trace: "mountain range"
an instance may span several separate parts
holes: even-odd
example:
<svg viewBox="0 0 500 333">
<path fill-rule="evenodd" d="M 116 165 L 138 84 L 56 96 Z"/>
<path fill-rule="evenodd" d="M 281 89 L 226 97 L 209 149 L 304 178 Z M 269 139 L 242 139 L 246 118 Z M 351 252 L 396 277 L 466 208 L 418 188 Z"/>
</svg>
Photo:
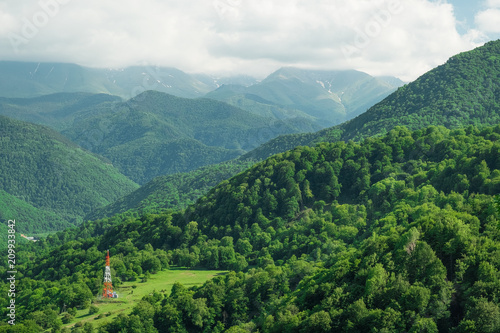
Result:
<svg viewBox="0 0 500 333">
<path fill-rule="evenodd" d="M 313 145 L 318 142 L 354 139 L 383 133 L 399 123 L 416 129 L 421 125 L 437 123 L 450 127 L 471 124 L 493 124 L 498 117 L 496 105 L 498 96 L 498 84 L 494 79 L 498 69 L 497 61 L 498 43 L 490 43 L 477 50 L 455 56 L 443 65 L 398 90 L 363 114 L 346 123 L 316 132 L 313 127 L 295 127 L 293 121 L 305 117 L 314 122 L 314 117 L 299 110 L 292 111 L 288 116 L 245 110 L 209 99 L 187 99 L 149 90 L 125 102 L 119 97 L 103 94 L 79 93 L 62 93 L 30 98 L 0 98 L 0 113 L 32 122 L 38 122 L 56 129 L 84 148 L 102 156 L 135 182 L 144 184 L 158 176 L 190 171 L 203 166 L 241 157 L 230 164 L 248 166 L 248 161 L 262 160 L 273 154 L 302 145 Z M 303 90 L 331 95 L 328 101 L 334 102 L 333 94 L 353 90 L 360 85 L 374 87 L 388 79 L 375 79 L 356 71 L 333 72 L 300 70 L 292 68 L 285 68 L 274 73 L 264 81 L 246 87 L 242 85 L 223 86 L 213 92 L 218 94 L 227 91 L 226 87 L 236 87 L 248 96 L 248 90 L 263 94 L 268 90 L 268 96 L 251 95 L 254 101 L 282 110 L 284 103 L 294 93 L 272 94 L 288 83 L 296 94 L 302 85 L 308 84 L 312 88 Z M 107 208 L 90 216 L 95 219 L 109 216 L 109 212 L 116 213 L 138 208 L 140 202 L 142 212 L 150 211 L 148 204 L 161 209 L 181 208 L 196 199 L 223 178 L 209 176 L 204 172 L 197 171 L 192 174 L 180 177 L 180 182 L 174 181 L 176 187 L 183 189 L 176 196 L 183 199 L 165 200 L 165 188 L 173 188 L 170 180 L 161 177 L 151 182 L 142 197 L 135 194 L 133 200 L 124 198 L 115 208 Z M 469 90 L 464 90 L 462 80 L 468 77 L 467 84 L 480 94 L 481 100 Z M 209 175 L 214 175 L 219 166 L 205 168 Z M 303 134 L 277 135 L 305 131 L 311 132 Z M 234 173 L 224 172 L 224 177 L 228 178 Z M 423 99 L 418 93 L 433 97 Z M 253 83 L 247 78 L 242 78 L 242 82 Z M 268 103 L 272 96 L 277 104 Z M 446 104 L 440 99 L 446 93 Z M 235 167 L 234 172 L 241 171 L 243 167 Z M 80 216 L 91 213 L 79 211 Z M 486 72 L 479 68 L 490 68 Z M 279 137 L 265 143 L 274 136 Z M 467 108 L 468 112 L 458 111 Z"/>
<path fill-rule="evenodd" d="M 500 75 L 500 65 L 497 58 L 500 53 L 500 42 L 491 42 L 475 50 L 454 56 L 447 63 L 432 70 L 413 82 L 399 89 L 363 114 L 343 124 L 315 132 L 280 136 L 239 157 L 234 163 L 246 164 L 248 160 L 253 161 L 263 160 L 275 154 L 281 153 L 299 146 L 313 146 L 322 142 L 335 142 L 341 140 L 347 141 L 352 139 L 357 140 L 371 136 L 377 136 L 389 131 L 395 126 L 403 125 L 413 129 L 418 129 L 431 124 L 437 124 L 451 128 L 464 127 L 470 125 L 482 126 L 500 123 L 500 109 L 498 105 L 500 98 L 500 84 L 496 78 Z M 152 206 L 164 209 L 177 207 L 155 199 L 155 185 L 161 191 L 157 182 L 153 182 L 148 186 L 150 193 L 141 200 L 149 201 Z M 189 189 L 190 193 L 198 192 L 204 186 L 196 186 Z M 122 207 L 123 211 L 135 209 L 133 205 Z M 94 215 L 94 217 L 104 217 L 107 215 Z M 192 176 L 182 176 L 190 180 Z M 446 91 L 446 99 L 442 98 Z M 204 176 L 199 179 L 208 179 Z M 189 193 L 184 195 L 192 197 Z"/>
<path fill-rule="evenodd" d="M 500 84 L 498 80 L 500 73 L 500 42 L 494 41 L 476 49 L 453 56 L 444 64 L 426 73 L 416 80 L 400 88 L 394 93 L 384 99 L 359 116 L 340 125 L 321 130 L 315 133 L 295 134 L 279 137 L 270 141 L 244 156 L 246 158 L 263 159 L 274 154 L 286 151 L 300 145 L 313 145 L 320 142 L 334 142 L 340 140 L 346 141 L 352 139 L 357 140 L 386 133 L 396 126 L 406 126 L 411 129 L 415 129 L 437 124 L 452 128 L 462 127 L 470 125 L 488 125 L 500 122 Z"/>
<path fill-rule="evenodd" d="M 205 84 L 194 77 L 177 69 L 153 66 L 137 66 L 120 69 L 112 69 L 90 68 L 68 63 L 43 63 L 0 61 L 0 96 L 7 97 L 29 98 L 58 93 L 69 92 L 101 93 L 119 96 L 126 99 L 132 98 L 147 90 L 155 90 L 184 97 L 200 97 L 217 87 L 216 83 L 205 80 Z"/>
<path fill-rule="evenodd" d="M 336 71 L 329 71 L 307 70 L 290 67 L 286 67 L 274 72 L 262 81 L 247 87 L 236 85 L 224 85 L 216 90 L 207 94 L 207 97 L 223 101 L 250 111 L 255 110 L 263 110 L 268 114 L 272 114 L 279 119 L 294 117 L 301 117 L 312 120 L 317 124 L 323 127 L 335 125 L 350 119 L 364 112 L 370 107 L 404 84 L 403 82 L 394 78 L 376 78 L 362 72 L 352 70 Z"/>
<path fill-rule="evenodd" d="M 177 154 L 170 169 L 185 157 L 186 150 L 164 153 L 163 144 L 179 147 L 176 139 L 203 144 L 202 151 L 240 154 L 252 148 L 270 127 L 269 119 L 286 133 L 303 112 L 313 122 L 325 115 L 315 106 L 322 105 L 346 113 L 346 104 L 334 104 L 337 86 L 332 76 L 307 75 L 323 90 L 320 98 L 310 84 L 299 93 L 296 89 L 305 78 L 295 70 L 283 70 L 272 87 L 286 87 L 296 93 L 282 94 L 285 89 L 266 88 L 267 97 L 252 95 L 249 100 L 295 113 L 270 117 L 207 98 L 188 99 L 150 90 L 124 101 L 98 95 L 102 100 L 90 103 L 87 95 L 66 95 L 61 107 L 70 110 L 59 115 L 55 103 L 47 114 L 30 106 L 30 117 L 37 114 L 46 121 L 56 121 L 60 131 L 0 115 L 0 199 L 22 210 L 22 201 L 29 205 L 26 215 L 53 212 L 78 225 L 16 248 L 18 277 L 22 291 L 16 299 L 16 330 L 31 332 L 61 329 L 62 321 L 95 330 L 86 314 L 107 320 L 97 329 L 101 332 L 410 332 L 459 333 L 500 331 L 500 105 L 500 40 L 459 55 L 398 90 L 350 121 L 312 133 L 281 136 L 234 160 L 188 173 L 156 177 L 140 188 L 117 169 L 137 175 L 142 183 L 151 178 L 149 161 L 164 161 Z M 106 251 L 111 254 L 115 286 L 127 281 L 158 287 L 152 280 L 160 270 L 189 268 L 227 270 L 202 285 L 187 286 L 177 281 L 149 292 L 128 313 L 96 313 L 110 304 L 93 300 L 101 292 Z M 0 265 L 0 288 L 9 290 L 8 267 Z M 0 297 L 0 315 L 7 316 L 9 300 Z M 7 110 L 22 110 L 22 101 L 9 100 Z M 72 109 L 80 100 L 91 107 Z M 131 297 L 134 287 L 118 290 Z M 241 92 L 261 84 L 231 90 Z M 82 221 L 82 216 L 89 216 L 96 221 Z M 244 93 L 243 105 L 251 105 Z M 364 104 L 364 96 L 352 108 Z"/>
</svg>

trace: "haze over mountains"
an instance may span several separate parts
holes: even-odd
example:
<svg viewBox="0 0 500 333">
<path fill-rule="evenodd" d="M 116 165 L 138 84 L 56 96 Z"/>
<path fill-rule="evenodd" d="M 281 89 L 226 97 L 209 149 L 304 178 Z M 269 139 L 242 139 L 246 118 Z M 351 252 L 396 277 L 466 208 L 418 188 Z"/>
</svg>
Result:
<svg viewBox="0 0 500 333">
<path fill-rule="evenodd" d="M 136 66 L 118 69 L 89 68 L 69 63 L 45 63 L 5 61 L 0 61 L 0 97 L 21 98 L 27 98 L 63 92 L 75 92 L 102 93 L 119 96 L 126 99 L 132 98 L 145 91 L 152 90 L 163 92 L 181 97 L 193 98 L 200 97 L 224 85 L 236 85 L 244 87 L 251 86 L 258 83 L 257 79 L 247 76 L 224 76 L 220 77 L 203 74 L 188 74 L 176 68 L 160 67 L 150 65 Z M 401 80 L 391 77 L 379 79 L 386 82 L 389 89 L 402 85 Z M 289 68 L 282 68 L 268 77 L 274 77 L 278 72 L 296 70 L 304 73 L 303 78 L 307 77 L 307 72 L 319 72 Z M 356 71 L 344 71 L 348 73 Z M 307 84 L 312 82 L 303 82 Z"/>
<path fill-rule="evenodd" d="M 27 98 L 63 92 L 73 92 L 102 93 L 119 96 L 126 99 L 131 98 L 147 90 L 156 90 L 184 97 L 200 97 L 217 87 L 215 83 L 205 83 L 177 69 L 151 66 L 140 66 L 121 69 L 100 69 L 83 67 L 75 64 L 59 63 L 36 63 L 22 62 L 0 61 L 0 97 L 18 97 Z"/>
<path fill-rule="evenodd" d="M 148 184 L 148 190 L 132 194 L 132 199 L 125 198 L 113 208 L 107 208 L 88 217 L 96 218 L 137 208 L 140 203 L 142 212 L 150 211 L 143 202 L 155 203 L 159 210 L 184 206 L 195 199 L 219 181 L 242 169 L 239 165 L 248 165 L 247 160 L 258 160 L 300 145 L 310 145 L 316 142 L 355 138 L 383 133 L 396 125 L 405 124 L 415 129 L 422 125 L 438 123 L 450 127 L 466 124 L 488 124 L 498 118 L 498 110 L 495 106 L 499 86 L 493 79 L 496 74 L 496 56 L 498 43 L 489 43 L 480 49 L 453 57 L 449 62 L 399 90 L 363 114 L 347 123 L 315 132 L 327 123 L 335 119 L 354 116 L 372 101 L 382 98 L 393 86 L 387 82 L 402 83 L 395 78 L 374 78 L 358 71 L 312 71 L 293 68 L 282 68 L 260 82 L 253 82 L 251 78 L 239 77 L 220 86 L 209 77 L 198 75 L 205 86 L 215 89 L 206 97 L 222 100 L 204 99 L 187 99 L 160 92 L 148 91 L 126 101 L 119 97 L 106 94 L 78 93 L 60 93 L 29 98 L 0 98 L 0 114 L 52 127 L 82 147 L 104 157 L 130 179 L 143 185 L 155 177 L 189 171 L 206 165 L 215 164 L 242 156 L 232 167 L 221 173 L 216 171 L 219 167 L 209 167 L 203 171 L 181 176 L 178 182 L 168 178 L 159 179 Z M 24 86 L 40 89 L 62 89 L 53 78 L 79 73 L 82 85 L 68 84 L 64 89 L 95 88 L 99 72 L 74 65 L 36 64 L 38 68 Z M 481 109 L 470 103 L 476 98 L 463 88 L 462 78 L 470 76 L 466 83 L 482 96 Z M 36 65 L 19 63 L 12 67 L 2 65 L 13 72 Z M 138 71 L 129 69 L 119 72 L 131 82 Z M 167 187 L 183 189 L 174 196 L 165 195 Z M 411 120 L 407 121 L 402 110 L 410 110 Z M 432 98 L 422 98 L 420 94 L 428 92 Z M 476 112 L 454 112 L 466 108 Z M 80 218 L 91 211 L 79 211 Z M 193 86 L 187 83 L 197 79 L 184 81 L 193 92 Z M 445 105 L 440 96 L 447 96 Z M 486 72 L 478 68 L 490 68 Z"/>
<path fill-rule="evenodd" d="M 21 330 L 32 332 L 61 328 L 63 318 L 69 325 L 79 310 L 81 314 L 102 290 L 103 250 L 111 252 L 115 281 L 138 281 L 145 282 L 160 270 L 185 267 L 230 271 L 202 285 L 188 288 L 177 282 L 167 291 L 155 291 L 140 300 L 129 313 L 102 315 L 102 332 L 301 332 L 422 332 L 459 333 L 500 331 L 500 228 L 500 80 L 500 40 L 451 58 L 448 62 L 399 89 L 350 121 L 315 132 L 311 131 L 358 114 L 373 101 L 382 98 L 392 79 L 375 79 L 357 71 L 329 72 L 283 68 L 254 85 L 227 84 L 208 94 L 220 99 L 181 97 L 151 89 L 125 100 L 114 95 L 85 92 L 65 92 L 28 98 L 5 97 L 0 100 L 0 120 L 0 209 L 8 206 L 7 214 L 18 214 L 29 232 L 52 231 L 74 223 L 78 225 L 16 249 L 24 290 L 16 300 Z M 0 299 L 0 314 L 6 317 L 8 300 Z M 79 81 L 106 88 L 97 79 Z M 0 286 L 7 291 L 9 281 L 4 277 Z M 35 90 L 49 87 L 45 84 L 29 86 Z M 7 267 L 0 265 L 0 275 L 7 275 Z M 86 322 L 86 331 L 95 329 Z"/>
<path fill-rule="evenodd" d="M 260 83 L 250 77 L 216 78 L 205 75 L 189 75 L 172 68 L 133 67 L 120 70 L 93 69 L 70 64 L 0 62 L 0 93 L 7 97 L 0 98 L 0 114 L 22 120 L 46 125 L 55 129 L 86 149 L 109 158 L 115 166 L 134 181 L 142 184 L 157 176 L 189 171 L 201 166 L 220 162 L 237 157 L 282 134 L 312 132 L 354 116 L 393 91 L 401 82 L 394 78 L 383 81 L 357 71 L 313 71 L 290 68 L 280 69 Z M 214 89 L 205 99 L 183 99 L 179 97 L 199 97 Z M 233 90 L 245 93 L 232 94 Z"/>
<path fill-rule="evenodd" d="M 331 126 L 352 118 L 367 110 L 371 106 L 382 99 L 398 87 L 403 85 L 403 82 L 395 78 L 375 78 L 365 73 L 353 70 L 335 71 L 322 71 L 298 69 L 289 67 L 280 69 L 270 75 L 261 82 L 247 87 L 232 85 L 225 85 L 214 91 L 207 94 L 207 97 L 224 101 L 247 110 L 258 110 L 265 106 L 268 113 L 272 113 L 278 118 L 286 118 L 305 114 L 311 117 L 316 124 L 323 126 Z"/>
<path fill-rule="evenodd" d="M 415 81 L 399 89 L 381 102 L 375 105 L 365 113 L 346 123 L 313 133 L 293 134 L 278 137 L 241 156 L 235 163 L 244 163 L 248 160 L 258 161 L 300 146 L 313 146 L 322 142 L 333 142 L 352 139 L 357 140 L 371 136 L 378 136 L 389 131 L 396 126 L 404 125 L 412 129 L 419 129 L 425 126 L 436 124 L 451 128 L 473 125 L 482 126 L 500 123 L 500 83 L 497 78 L 500 74 L 500 65 L 498 61 L 500 52 L 500 42 L 492 42 L 473 51 L 454 56 L 445 64 L 427 73 Z M 179 207 L 175 204 L 156 199 L 163 190 L 156 180 L 148 184 L 148 193 L 142 200 L 148 202 L 159 210 Z M 198 180 L 190 178 L 209 179 L 210 169 L 205 169 L 205 172 L 197 175 L 182 175 L 179 179 L 189 179 L 189 184 L 196 184 L 183 196 L 192 197 L 189 193 L 194 193 L 202 188 Z M 140 206 L 112 204 L 102 211 L 124 212 Z M 137 194 L 132 194 L 121 201 L 130 203 L 137 199 Z M 93 216 L 105 217 L 109 215 L 100 213 Z M 166 185 L 172 183 L 168 180 L 164 180 Z M 215 171 L 218 166 L 212 166 Z M 179 187 L 186 188 L 184 184 Z"/>
</svg>

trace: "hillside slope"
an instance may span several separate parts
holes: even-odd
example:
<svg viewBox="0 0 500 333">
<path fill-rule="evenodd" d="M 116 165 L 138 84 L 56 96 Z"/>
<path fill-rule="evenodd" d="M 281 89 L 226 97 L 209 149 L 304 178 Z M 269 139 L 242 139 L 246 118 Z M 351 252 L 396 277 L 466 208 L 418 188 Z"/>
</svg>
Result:
<svg viewBox="0 0 500 333">
<path fill-rule="evenodd" d="M 208 99 L 187 99 L 153 91 L 148 91 L 126 102 L 110 105 L 104 105 L 90 114 L 84 114 L 75 120 L 72 127 L 62 132 L 66 136 L 83 147 L 108 158 L 123 173 L 138 183 L 143 184 L 157 176 L 174 173 L 190 171 L 199 167 L 232 159 L 281 134 L 301 131 L 292 123 L 259 116 L 222 102 Z"/>
<path fill-rule="evenodd" d="M 58 214 L 60 219 L 74 223 L 81 221 L 82 217 L 94 209 L 105 205 L 132 191 L 139 186 L 121 174 L 105 160 L 83 150 L 56 132 L 45 127 L 0 116 L 0 183 L 0 189 L 37 208 Z M 37 222 L 35 221 L 24 221 L 28 224 Z"/>
<path fill-rule="evenodd" d="M 207 94 L 209 98 L 225 101 L 231 104 L 253 112 L 264 112 L 271 114 L 280 119 L 299 117 L 308 122 L 312 121 L 323 128 L 341 123 L 360 114 L 395 90 L 402 82 L 396 85 L 389 80 L 375 78 L 365 73 L 353 70 L 337 71 L 317 71 L 286 67 L 278 70 L 259 83 L 246 87 L 234 85 L 223 86 L 216 90 Z"/>
<path fill-rule="evenodd" d="M 235 271 L 193 288 L 174 285 L 170 294 L 157 293 L 148 298 L 128 316 L 119 317 L 104 328 L 108 332 L 144 329 L 164 331 L 171 327 L 193 332 L 214 331 L 240 332 L 248 328 L 269 332 L 314 332 L 327 331 L 366 332 L 372 330 L 394 332 L 496 332 L 500 328 L 498 291 L 500 272 L 498 258 L 500 239 L 498 214 L 492 196 L 500 191 L 500 126 L 479 129 L 472 127 L 452 131 L 433 126 L 417 131 L 397 127 L 384 136 L 367 139 L 360 143 L 350 142 L 324 143 L 316 147 L 303 147 L 275 156 L 220 184 L 184 212 L 151 215 L 119 221 L 87 223 L 79 228 L 52 236 L 32 248 L 42 249 L 35 259 L 21 268 L 31 280 L 32 289 L 26 290 L 20 303 L 30 305 L 21 311 L 31 311 L 46 304 L 78 306 L 97 292 L 102 278 L 103 252 L 109 248 L 115 260 L 116 275 L 125 280 L 133 279 L 137 272 L 153 272 L 172 264 Z M 50 297 L 50 289 L 35 290 L 48 279 L 52 288 L 82 290 L 79 298 L 63 293 Z M 25 303 L 37 292 L 46 297 L 33 298 L 37 302 Z M 64 278 L 77 270 L 78 280 Z"/>
<path fill-rule="evenodd" d="M 158 214 L 170 210 L 180 210 L 185 208 L 189 205 L 195 203 L 197 199 L 204 195 L 212 188 L 222 182 L 245 170 L 255 163 L 252 161 L 237 162 L 229 161 L 213 165 L 205 166 L 195 170 L 185 173 L 179 173 L 157 177 L 152 180 L 133 192 L 102 208 L 95 210 L 84 218 L 87 220 L 96 220 L 120 214 L 131 216 L 141 216 L 147 214 Z"/>
<path fill-rule="evenodd" d="M 451 58 L 444 64 L 428 72 L 413 82 L 402 87 L 366 112 L 347 122 L 334 127 L 322 130 L 314 134 L 302 135 L 287 135 L 271 141 L 244 156 L 244 158 L 263 159 L 274 154 L 285 151 L 299 145 L 313 145 L 319 142 L 334 142 L 338 140 L 357 140 L 386 133 L 396 126 L 403 125 L 411 129 L 417 129 L 432 125 L 441 125 L 451 129 L 471 125 L 494 125 L 500 123 L 500 54 L 500 41 L 493 41 L 471 51 L 459 54 Z"/>
</svg>

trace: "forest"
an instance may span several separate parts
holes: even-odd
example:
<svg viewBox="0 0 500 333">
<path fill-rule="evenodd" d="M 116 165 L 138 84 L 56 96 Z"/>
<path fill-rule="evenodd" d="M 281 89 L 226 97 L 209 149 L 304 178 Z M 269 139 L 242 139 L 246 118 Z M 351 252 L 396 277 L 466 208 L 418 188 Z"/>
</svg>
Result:
<svg viewBox="0 0 500 333">
<path fill-rule="evenodd" d="M 0 325 L 0 332 L 34 332 L 49 329 L 58 332 L 63 324 L 57 314 L 91 307 L 93 298 L 101 289 L 105 250 L 110 249 L 113 278 L 117 285 L 175 266 L 182 267 L 229 270 L 228 274 L 213 279 L 198 287 L 174 286 L 170 294 L 158 291 L 148 296 L 128 315 L 122 315 L 103 327 L 86 326 L 86 331 L 107 332 L 428 332 L 500 332 L 500 232 L 499 213 L 500 171 L 500 126 L 480 127 L 471 126 L 450 130 L 436 125 L 413 131 L 405 127 L 396 127 L 384 135 L 353 142 L 321 143 L 313 147 L 302 146 L 273 156 L 222 182 L 185 210 L 169 210 L 159 214 L 115 215 L 54 234 L 39 242 L 26 245 L 18 254 L 19 288 L 24 293 L 17 299 L 20 322 L 15 328 Z M 1 299 L 1 312 L 5 315 L 7 300 Z M 7 285 L 2 278 L 2 292 L 6 292 Z M 6 276 L 6 267 L 1 267 L 1 276 Z"/>
</svg>

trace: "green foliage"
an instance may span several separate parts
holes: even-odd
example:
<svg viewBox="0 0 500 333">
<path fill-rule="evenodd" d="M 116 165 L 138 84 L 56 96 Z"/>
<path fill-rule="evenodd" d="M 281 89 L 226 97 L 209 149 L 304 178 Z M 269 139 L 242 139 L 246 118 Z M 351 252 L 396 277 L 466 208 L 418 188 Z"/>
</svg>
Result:
<svg viewBox="0 0 500 333">
<path fill-rule="evenodd" d="M 17 225 L 16 231 L 29 234 L 38 233 L 54 230 L 60 230 L 72 226 L 65 218 L 56 213 L 49 210 L 36 208 L 28 203 L 0 189 L 0 221 L 6 221 L 13 219 L 20 222 Z"/>
<path fill-rule="evenodd" d="M 146 214 L 155 214 L 173 210 L 184 209 L 190 204 L 194 203 L 197 199 L 205 194 L 212 188 L 222 181 L 228 179 L 251 166 L 255 162 L 251 161 L 231 161 L 204 167 L 187 173 L 182 173 L 158 177 L 131 193 L 109 205 L 97 210 L 86 216 L 86 220 L 95 220 L 123 213 L 127 216 L 140 216 Z"/>
<path fill-rule="evenodd" d="M 5 219 L 17 219 L 21 231 L 37 232 L 60 229 L 68 225 L 68 221 L 73 223 L 80 222 L 83 216 L 95 209 L 113 201 L 137 188 L 137 185 L 122 175 L 114 168 L 101 158 L 84 151 L 53 131 L 41 126 L 10 119 L 0 115 L 0 171 L 2 175 L 0 179 L 0 207 L 4 207 L 1 217 Z"/>
<path fill-rule="evenodd" d="M 157 176 L 188 171 L 204 166 L 232 159 L 278 135 L 299 132 L 297 128 L 282 121 L 256 115 L 225 103 L 208 99 L 187 99 L 153 91 L 147 91 L 124 103 L 103 104 L 96 113 L 83 112 L 70 128 L 61 132 L 83 147 L 108 158 L 123 173 L 138 183 L 143 184 Z"/>
<path fill-rule="evenodd" d="M 111 251 L 113 272 L 117 281 L 131 279 L 145 272 L 173 265 L 233 270 L 228 275 L 216 277 L 198 288 L 176 284 L 169 295 L 153 296 L 143 300 L 151 305 L 137 307 L 130 316 L 119 316 L 104 328 L 110 332 L 150 330 L 185 332 L 219 331 L 223 329 L 274 332 L 344 331 L 435 332 L 493 332 L 498 329 L 500 235 L 494 197 L 500 190 L 500 126 L 481 129 L 471 128 L 454 130 L 436 126 L 413 132 L 399 126 L 384 136 L 357 143 L 351 142 L 323 143 L 314 148 L 302 147 L 274 156 L 223 182 L 184 211 L 145 215 L 141 217 L 115 217 L 85 224 L 80 227 L 53 235 L 28 247 L 18 255 L 34 258 L 19 266 L 25 277 L 20 281 L 24 296 L 18 301 L 30 312 L 47 303 L 54 307 L 84 307 L 101 286 L 104 248 Z"/>
<path fill-rule="evenodd" d="M 247 157 L 259 160 L 301 145 L 313 145 L 322 142 L 329 142 L 355 140 L 385 134 L 397 126 L 405 126 L 410 129 L 415 130 L 434 125 L 440 125 L 449 128 L 459 128 L 471 125 L 478 126 L 492 126 L 500 123 L 499 87 L 500 62 L 497 56 L 500 52 L 500 41 L 492 41 L 474 50 L 457 55 L 449 59 L 447 63 L 434 69 L 423 75 L 415 81 L 404 86 L 354 119 L 339 125 L 310 134 L 292 134 L 274 139 L 245 155 Z"/>
<path fill-rule="evenodd" d="M 88 314 L 91 315 L 95 314 L 99 312 L 99 308 L 97 306 L 93 305 L 92 304 L 89 308 Z"/>
</svg>

